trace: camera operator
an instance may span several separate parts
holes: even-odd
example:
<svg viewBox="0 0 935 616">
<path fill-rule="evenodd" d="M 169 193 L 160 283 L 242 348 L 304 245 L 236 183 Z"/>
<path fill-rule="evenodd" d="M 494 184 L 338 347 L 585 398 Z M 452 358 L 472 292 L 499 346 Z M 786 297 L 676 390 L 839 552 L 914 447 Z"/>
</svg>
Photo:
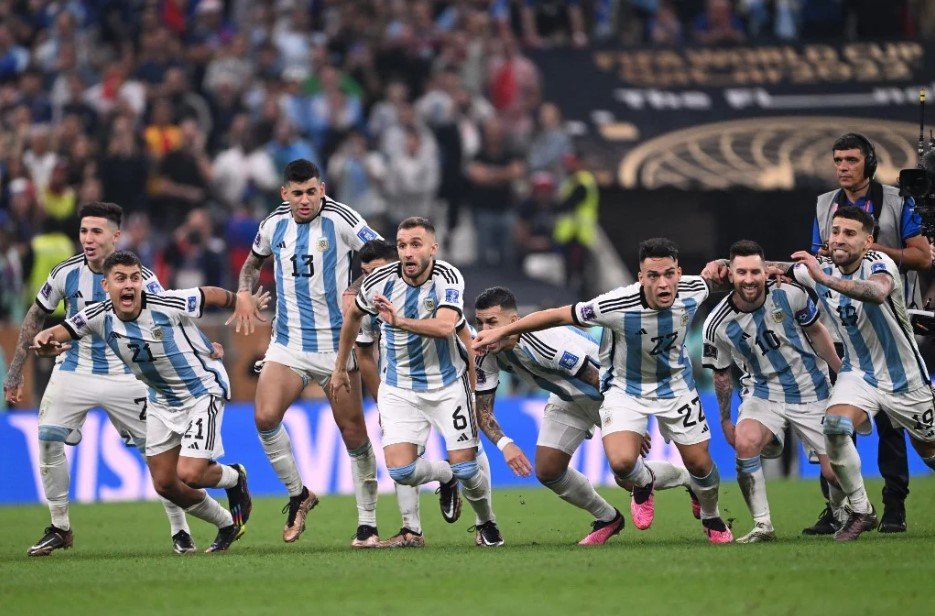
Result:
<svg viewBox="0 0 935 616">
<path fill-rule="evenodd" d="M 872 250 L 885 253 L 897 263 L 902 273 L 906 303 L 909 308 L 921 308 L 921 293 L 918 272 L 929 268 L 932 263 L 932 248 L 929 241 L 922 233 L 922 221 L 914 209 L 912 197 L 901 197 L 897 188 L 883 185 L 873 179 L 878 163 L 873 144 L 868 138 L 858 133 L 849 133 L 837 138 L 832 147 L 833 161 L 839 188 L 820 195 L 817 200 L 816 217 L 813 229 L 812 251 L 823 256 L 830 256 L 828 244 L 832 217 L 839 206 L 857 205 L 873 216 L 876 222 Z M 905 438 L 902 429 L 894 428 L 886 414 L 880 412 L 875 418 L 879 440 L 878 464 L 885 481 L 883 492 L 884 512 L 879 527 L 879 532 L 904 532 L 906 528 L 905 500 L 908 494 L 909 477 Z M 830 508 L 826 508 L 815 525 L 802 531 L 806 534 L 832 534 L 834 530 Z M 822 489 L 827 498 L 827 485 L 822 478 Z M 823 315 L 827 319 L 836 319 L 836 315 Z M 834 336 L 837 328 L 828 328 Z"/>
</svg>

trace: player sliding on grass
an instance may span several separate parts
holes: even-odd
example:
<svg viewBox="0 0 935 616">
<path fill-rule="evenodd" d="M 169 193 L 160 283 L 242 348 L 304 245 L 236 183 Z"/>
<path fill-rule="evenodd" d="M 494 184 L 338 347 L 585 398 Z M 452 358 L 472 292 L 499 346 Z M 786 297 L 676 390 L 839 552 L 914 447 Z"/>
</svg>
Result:
<svg viewBox="0 0 935 616">
<path fill-rule="evenodd" d="M 110 255 L 103 263 L 103 287 L 110 299 L 93 305 L 68 318 L 63 324 L 44 330 L 35 336 L 32 348 L 41 356 L 54 356 L 70 350 L 69 341 L 93 334 L 103 339 L 112 351 L 150 388 L 146 428 L 146 455 L 156 492 L 189 513 L 218 527 L 218 535 L 206 552 L 224 551 L 243 534 L 252 509 L 245 470 L 240 464 L 224 465 L 214 461 L 224 454 L 221 431 L 225 401 L 230 398 L 230 383 L 223 364 L 212 357 L 212 345 L 193 321 L 208 307 L 234 308 L 234 293 L 215 287 L 205 287 L 152 294 L 142 289 L 143 276 L 141 263 L 134 253 L 119 251 Z M 227 489 L 230 511 L 226 510 L 201 488 L 216 487 Z M 262 311 L 269 302 L 269 294 L 260 290 L 251 297 L 255 311 Z"/>
<path fill-rule="evenodd" d="M 590 301 L 533 313 L 505 326 L 480 332 L 474 343 L 475 350 L 480 352 L 509 337 L 563 325 L 601 325 L 611 330 L 612 337 L 600 411 L 604 448 L 611 467 L 617 478 L 633 486 L 633 503 L 631 508 L 636 526 L 648 529 L 654 517 L 654 489 L 657 478 L 639 454 L 650 416 L 655 416 L 663 437 L 675 443 L 690 474 L 691 488 L 700 502 L 700 515 L 704 531 L 712 543 L 726 543 L 732 540 L 731 532 L 719 515 L 718 504 L 719 473 L 708 451 L 710 432 L 694 384 L 691 364 L 684 347 L 686 333 L 700 303 L 708 297 L 710 281 L 698 276 L 681 276 L 676 245 L 668 239 L 658 238 L 641 242 L 639 252 L 639 282 L 604 294 Z"/>
<path fill-rule="evenodd" d="M 703 365 L 714 370 L 714 384 L 720 408 L 721 424 L 728 443 L 736 449 L 738 482 L 754 521 L 754 528 L 736 542 L 747 543 L 771 541 L 775 539 L 766 492 L 766 484 L 760 457 L 775 457 L 781 454 L 786 425 L 790 424 L 809 449 L 817 454 L 822 474 L 829 483 L 832 509 L 839 520 L 844 516 L 845 496 L 839 486 L 829 463 L 822 431 L 824 412 L 831 389 L 828 367 L 837 372 L 841 364 L 828 331 L 819 320 L 819 311 L 806 290 L 795 284 L 780 285 L 769 281 L 761 247 L 753 241 L 741 240 L 731 247 L 727 275 L 734 290 L 712 310 L 704 324 Z M 736 427 L 731 423 L 732 363 L 743 369 L 741 403 Z M 722 263 L 710 263 L 706 271 L 715 273 Z"/>
</svg>

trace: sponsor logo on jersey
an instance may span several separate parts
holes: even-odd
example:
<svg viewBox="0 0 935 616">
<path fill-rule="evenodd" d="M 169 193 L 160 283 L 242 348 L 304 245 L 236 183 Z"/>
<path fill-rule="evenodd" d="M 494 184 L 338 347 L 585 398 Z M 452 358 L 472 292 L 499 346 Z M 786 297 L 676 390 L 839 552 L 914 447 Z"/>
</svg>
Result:
<svg viewBox="0 0 935 616">
<path fill-rule="evenodd" d="M 329 243 L 327 238 L 321 238 L 317 240 L 316 248 L 319 252 L 323 252 L 327 251 L 329 247 Z"/>
<path fill-rule="evenodd" d="M 187 308 L 188 312 L 195 312 L 196 310 L 196 299 L 194 296 L 190 296 L 187 300 Z"/>
<path fill-rule="evenodd" d="M 590 321 L 595 319 L 596 313 L 592 304 L 588 303 L 583 305 L 580 310 L 582 320 L 586 321 Z"/>
<path fill-rule="evenodd" d="M 465 433 L 462 433 L 458 439 L 457 438 L 457 442 L 466 442 L 470 440 Z"/>
<path fill-rule="evenodd" d="M 370 228 L 366 226 L 359 230 L 357 234 L 359 239 L 364 242 L 368 242 L 375 239 L 379 237 L 377 233 Z"/>
<path fill-rule="evenodd" d="M 52 289 L 51 285 L 47 282 L 46 282 L 41 289 L 40 292 L 43 297 L 47 299 L 51 296 Z"/>
<path fill-rule="evenodd" d="M 448 303 L 456 303 L 459 301 L 460 293 L 457 289 L 446 289 L 445 296 L 445 301 Z"/>
<path fill-rule="evenodd" d="M 781 309 L 775 309 L 771 314 L 773 321 L 777 323 L 781 323 L 785 317 L 785 312 Z"/>
<path fill-rule="evenodd" d="M 579 357 L 565 350 L 559 362 L 560 366 L 566 369 L 572 369 L 576 365 L 579 360 Z"/>
<path fill-rule="evenodd" d="M 426 297 L 423 304 L 427 312 L 432 312 L 436 309 L 435 299 L 430 297 Z"/>
<path fill-rule="evenodd" d="M 278 245 L 277 243 L 277 248 L 281 249 L 285 249 L 286 247 L 286 245 L 284 241 L 281 241 Z"/>
<path fill-rule="evenodd" d="M 77 299 L 83 298 L 83 295 L 80 290 L 78 290 L 71 296 L 72 298 Z"/>
</svg>

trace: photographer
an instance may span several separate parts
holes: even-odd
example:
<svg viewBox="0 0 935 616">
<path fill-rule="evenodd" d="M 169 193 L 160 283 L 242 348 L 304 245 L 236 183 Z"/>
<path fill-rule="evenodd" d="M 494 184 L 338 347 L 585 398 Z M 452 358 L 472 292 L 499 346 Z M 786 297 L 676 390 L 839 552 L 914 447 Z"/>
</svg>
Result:
<svg viewBox="0 0 935 616">
<path fill-rule="evenodd" d="M 921 308 L 921 293 L 918 272 L 929 268 L 932 263 L 932 249 L 928 239 L 922 235 L 921 219 L 914 209 L 914 199 L 901 197 L 897 188 L 883 185 L 873 179 L 878 162 L 872 141 L 858 133 L 849 133 L 837 138 L 832 147 L 833 160 L 839 188 L 821 195 L 817 199 L 816 217 L 813 229 L 812 251 L 822 256 L 830 256 L 828 244 L 832 218 L 838 207 L 849 205 L 858 206 L 872 215 L 876 222 L 872 249 L 886 254 L 897 263 L 902 273 L 906 303 L 909 308 Z M 879 525 L 879 532 L 904 532 L 906 528 L 905 500 L 908 494 L 909 475 L 905 440 L 902 429 L 895 429 L 885 413 L 879 413 L 875 418 L 879 440 L 878 464 L 885 481 L 883 492 L 884 512 Z M 802 531 L 806 534 L 830 534 L 834 532 L 831 510 L 827 507 L 815 525 Z M 827 495 L 827 486 L 822 479 L 822 490 Z M 836 315 L 824 315 L 825 319 L 836 319 Z M 829 328 L 834 336 L 836 328 Z"/>
</svg>

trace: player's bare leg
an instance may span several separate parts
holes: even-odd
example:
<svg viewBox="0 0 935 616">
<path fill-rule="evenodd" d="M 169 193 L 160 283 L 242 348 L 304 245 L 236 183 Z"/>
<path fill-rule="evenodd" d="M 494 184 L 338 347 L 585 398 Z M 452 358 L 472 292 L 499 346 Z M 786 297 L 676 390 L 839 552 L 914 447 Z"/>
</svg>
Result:
<svg viewBox="0 0 935 616">
<path fill-rule="evenodd" d="M 308 511 L 318 504 L 318 497 L 304 486 L 296 463 L 288 433 L 282 425 L 282 420 L 288 408 L 299 396 L 307 384 L 293 369 L 276 362 L 269 361 L 264 363 L 258 381 L 255 400 L 255 422 L 262 446 L 277 476 L 289 492 L 289 501 L 283 511 L 287 516 L 283 532 L 284 542 L 295 542 L 305 529 Z"/>
<path fill-rule="evenodd" d="M 605 435 L 603 441 L 605 451 L 611 468 L 618 482 L 632 487 L 631 506 L 631 516 L 635 526 L 641 531 L 650 527 L 654 518 L 654 503 L 655 477 L 653 471 L 644 463 L 641 453 L 643 434 L 631 431 L 620 431 Z"/>
<path fill-rule="evenodd" d="M 732 533 L 720 516 L 718 507 L 719 475 L 717 467 L 710 456 L 708 448 L 708 440 L 693 444 L 685 445 L 676 443 L 684 464 L 689 473 L 693 491 L 698 498 L 701 509 L 701 520 L 704 531 L 711 543 L 730 543 L 733 539 Z"/>
<path fill-rule="evenodd" d="M 334 393 L 327 383 L 324 389 L 330 402 L 334 419 L 338 427 L 350 458 L 358 512 L 358 527 L 352 543 L 352 547 L 363 548 L 378 547 L 380 542 L 377 529 L 376 512 L 377 497 L 376 460 L 366 428 L 362 406 L 361 380 L 358 371 L 349 372 L 350 391 L 342 389 Z"/>
<path fill-rule="evenodd" d="M 754 521 L 754 528 L 748 533 L 738 538 L 737 543 L 751 543 L 775 540 L 775 534 L 771 519 L 766 489 L 766 483 L 761 462 L 761 451 L 774 440 L 774 434 L 761 422 L 751 419 L 743 419 L 736 425 L 735 434 L 736 466 L 739 487 Z"/>
<path fill-rule="evenodd" d="M 843 525 L 833 536 L 839 541 L 848 541 L 857 539 L 860 534 L 877 526 L 876 514 L 868 498 L 861 473 L 861 461 L 852 437 L 856 429 L 869 418 L 866 412 L 852 405 L 835 405 L 827 409 L 823 427 L 829 462 L 848 501 L 849 513 Z"/>
<path fill-rule="evenodd" d="M 571 456 L 562 450 L 539 445 L 536 450 L 535 461 L 535 471 L 538 480 L 565 501 L 590 513 L 594 518 L 591 531 L 578 544 L 583 545 L 603 545 L 610 537 L 619 533 L 624 528 L 624 518 L 618 511 L 596 492 L 588 479 L 576 469 L 569 467 Z"/>
</svg>

